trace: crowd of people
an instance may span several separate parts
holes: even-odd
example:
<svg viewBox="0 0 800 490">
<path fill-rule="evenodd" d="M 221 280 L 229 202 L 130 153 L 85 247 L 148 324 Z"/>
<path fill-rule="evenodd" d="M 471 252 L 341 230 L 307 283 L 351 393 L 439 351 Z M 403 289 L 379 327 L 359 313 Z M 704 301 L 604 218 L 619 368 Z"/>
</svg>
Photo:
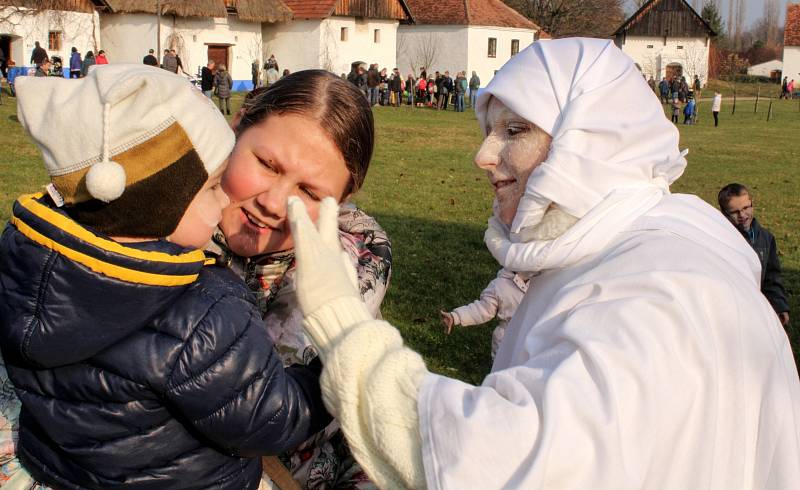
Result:
<svg viewBox="0 0 800 490">
<path fill-rule="evenodd" d="M 425 67 L 421 67 L 418 74 L 410 73 L 404 77 L 396 67 L 389 73 L 387 68 L 380 69 L 376 62 L 367 67 L 365 63 L 354 63 L 349 74 L 340 75 L 362 91 L 372 107 L 378 105 L 399 107 L 403 105 L 414 107 L 427 107 L 438 110 L 446 110 L 451 106 L 455 112 L 464 112 L 466 107 L 474 108 L 481 81 L 474 70 L 469 80 L 465 71 L 456 72 L 454 78 L 447 69 L 443 72 L 437 71 L 429 73 Z M 468 99 L 469 106 L 465 105 Z"/>
</svg>

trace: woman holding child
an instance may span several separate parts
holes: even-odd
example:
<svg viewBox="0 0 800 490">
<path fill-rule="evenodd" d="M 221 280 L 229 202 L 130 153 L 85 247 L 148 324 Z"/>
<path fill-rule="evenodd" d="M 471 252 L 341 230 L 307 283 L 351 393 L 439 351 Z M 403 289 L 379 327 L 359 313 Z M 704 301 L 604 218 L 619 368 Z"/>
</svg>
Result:
<svg viewBox="0 0 800 490">
<path fill-rule="evenodd" d="M 317 434 L 329 418 L 320 401 L 315 356 L 300 331 L 299 320 L 291 299 L 292 239 L 285 218 L 287 196 L 300 196 L 311 208 L 325 196 L 343 200 L 362 185 L 372 151 L 372 116 L 360 93 L 325 72 L 302 73 L 275 86 L 275 91 L 249 106 L 237 130 L 238 140 L 226 170 L 224 161 L 231 147 L 222 118 L 177 77 L 142 66 L 97 69 L 81 86 L 58 87 L 59 92 L 72 89 L 104 118 L 87 150 L 105 153 L 98 163 L 75 167 L 75 151 L 51 153 L 51 136 L 69 130 L 57 120 L 43 125 L 29 106 L 48 102 L 56 87 L 29 87 L 20 94 L 20 118 L 43 150 L 54 182 L 51 195 L 22 198 L 3 237 L 0 291 L 4 310 L 0 333 L 7 368 L 22 400 L 18 454 L 24 468 L 8 483 L 27 489 L 36 481 L 57 488 L 153 485 L 164 488 L 256 488 L 261 480 L 257 454 L 279 454 L 307 440 L 301 458 L 289 452 L 289 465 L 308 487 L 345 485 L 362 489 L 370 483 L 348 455 L 346 444 L 334 425 Z M 388 240 L 374 221 L 352 208 L 342 215 L 342 242 L 349 244 L 360 272 L 363 295 L 377 317 L 392 262 Z M 220 262 L 242 264 L 240 271 L 259 292 L 258 305 L 250 304 L 236 280 L 221 267 L 207 266 L 191 249 L 204 245 L 218 220 L 230 237 L 215 236 Z M 220 186 L 235 200 L 223 216 L 218 210 L 229 201 Z M 259 334 L 266 314 L 271 337 Z M 186 176 L 209 175 L 206 183 Z M 145 145 L 124 145 L 127 137 Z M 281 368 L 300 361 L 310 366 Z M 136 109 L 142 114 L 132 120 L 126 119 Z M 326 105 L 318 102 L 333 93 Z"/>
</svg>

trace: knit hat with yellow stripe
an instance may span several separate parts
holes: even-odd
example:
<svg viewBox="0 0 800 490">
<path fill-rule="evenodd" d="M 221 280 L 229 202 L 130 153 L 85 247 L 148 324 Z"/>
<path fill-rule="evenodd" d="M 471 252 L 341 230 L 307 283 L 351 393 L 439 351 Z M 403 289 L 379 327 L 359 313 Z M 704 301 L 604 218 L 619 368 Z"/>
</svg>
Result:
<svg viewBox="0 0 800 490">
<path fill-rule="evenodd" d="M 174 231 L 193 198 L 211 174 L 223 164 L 234 146 L 234 135 L 224 118 L 209 99 L 205 97 L 184 78 L 167 71 L 145 65 L 112 64 L 96 66 L 86 77 L 77 80 L 49 77 L 20 77 L 15 82 L 18 100 L 18 117 L 42 152 L 45 165 L 68 213 L 76 221 L 108 235 L 151 238 L 166 237 Z"/>
</svg>

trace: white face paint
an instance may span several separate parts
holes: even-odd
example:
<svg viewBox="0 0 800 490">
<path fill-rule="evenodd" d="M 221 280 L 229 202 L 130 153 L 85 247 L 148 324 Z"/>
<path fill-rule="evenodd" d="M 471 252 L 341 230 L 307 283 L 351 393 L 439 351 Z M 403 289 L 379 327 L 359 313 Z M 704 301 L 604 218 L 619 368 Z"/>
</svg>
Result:
<svg viewBox="0 0 800 490">
<path fill-rule="evenodd" d="M 487 109 L 486 124 L 488 133 L 475 158 L 475 164 L 480 168 L 486 170 L 488 178 L 495 191 L 495 214 L 505 225 L 511 225 L 525 189 L 528 178 L 536 167 L 546 159 L 552 139 L 545 131 L 511 111 L 498 98 L 491 98 Z"/>
</svg>

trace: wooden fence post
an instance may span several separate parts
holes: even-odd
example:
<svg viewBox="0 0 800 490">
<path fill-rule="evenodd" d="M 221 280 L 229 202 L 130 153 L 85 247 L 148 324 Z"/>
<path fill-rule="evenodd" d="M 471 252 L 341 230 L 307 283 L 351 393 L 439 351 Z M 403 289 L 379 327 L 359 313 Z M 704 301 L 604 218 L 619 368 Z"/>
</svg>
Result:
<svg viewBox="0 0 800 490">
<path fill-rule="evenodd" d="M 767 120 L 768 121 L 770 121 L 772 114 L 772 101 L 773 101 L 772 97 L 770 97 L 770 101 L 768 109 Z"/>
<path fill-rule="evenodd" d="M 755 104 L 754 109 L 754 113 L 757 113 L 758 106 L 760 95 L 760 84 L 757 83 L 757 92 Z"/>
</svg>

